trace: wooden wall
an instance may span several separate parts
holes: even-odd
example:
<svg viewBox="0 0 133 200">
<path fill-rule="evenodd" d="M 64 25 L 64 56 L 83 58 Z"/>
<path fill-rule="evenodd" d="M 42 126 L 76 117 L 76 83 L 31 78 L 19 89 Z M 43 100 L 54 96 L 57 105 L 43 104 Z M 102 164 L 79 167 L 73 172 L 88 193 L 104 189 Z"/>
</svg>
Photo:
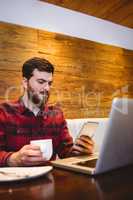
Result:
<svg viewBox="0 0 133 200">
<path fill-rule="evenodd" d="M 16 25 L 5 23 L 0 23 L 0 101 L 6 101 L 9 99 L 15 99 L 22 93 L 21 82 L 21 67 L 24 61 L 32 57 L 37 56 L 45 58 L 52 62 L 55 66 L 54 84 L 51 93 L 50 103 L 58 102 L 61 105 L 66 117 L 71 118 L 98 117 L 107 117 L 110 109 L 112 99 L 116 96 L 126 96 L 133 97 L 133 51 L 126 50 L 124 49 L 76 38 L 63 35 Z"/>
</svg>

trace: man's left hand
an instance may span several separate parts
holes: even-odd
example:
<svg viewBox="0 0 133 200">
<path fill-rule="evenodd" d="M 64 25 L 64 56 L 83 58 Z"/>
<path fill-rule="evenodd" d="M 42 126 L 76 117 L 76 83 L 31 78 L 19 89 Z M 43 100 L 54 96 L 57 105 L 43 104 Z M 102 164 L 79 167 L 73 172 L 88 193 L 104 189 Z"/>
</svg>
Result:
<svg viewBox="0 0 133 200">
<path fill-rule="evenodd" d="M 94 151 L 94 142 L 89 136 L 85 135 L 82 135 L 78 138 L 77 138 L 72 148 L 72 151 L 74 155 L 90 154 L 92 154 Z"/>
</svg>

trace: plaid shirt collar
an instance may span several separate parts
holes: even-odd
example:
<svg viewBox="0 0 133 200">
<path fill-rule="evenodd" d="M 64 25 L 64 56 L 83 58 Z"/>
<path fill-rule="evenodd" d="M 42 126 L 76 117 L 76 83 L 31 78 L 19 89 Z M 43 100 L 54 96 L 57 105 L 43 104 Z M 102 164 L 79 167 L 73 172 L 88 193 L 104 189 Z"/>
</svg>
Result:
<svg viewBox="0 0 133 200">
<path fill-rule="evenodd" d="M 15 103 L 15 108 L 19 113 L 23 114 L 27 112 L 33 112 L 27 108 L 24 104 L 22 97 L 20 97 L 19 100 L 18 99 Z M 47 112 L 48 114 L 49 109 L 47 104 L 41 109 L 40 110 L 38 114 L 38 116 L 45 116 L 46 114 Z"/>
</svg>

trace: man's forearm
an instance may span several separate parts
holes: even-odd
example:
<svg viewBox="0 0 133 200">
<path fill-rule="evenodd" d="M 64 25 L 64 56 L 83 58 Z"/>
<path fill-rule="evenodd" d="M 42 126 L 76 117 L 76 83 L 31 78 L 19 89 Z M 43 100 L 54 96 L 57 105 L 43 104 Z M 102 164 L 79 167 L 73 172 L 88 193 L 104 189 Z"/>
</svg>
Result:
<svg viewBox="0 0 133 200">
<path fill-rule="evenodd" d="M 7 161 L 9 157 L 14 153 L 12 152 L 0 151 L 0 165 L 1 167 L 8 166 Z"/>
</svg>

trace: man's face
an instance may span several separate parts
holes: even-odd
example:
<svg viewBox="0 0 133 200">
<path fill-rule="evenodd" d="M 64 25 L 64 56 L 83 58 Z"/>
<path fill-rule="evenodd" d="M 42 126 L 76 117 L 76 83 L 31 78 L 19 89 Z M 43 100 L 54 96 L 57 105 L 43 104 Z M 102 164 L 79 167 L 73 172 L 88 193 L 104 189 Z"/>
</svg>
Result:
<svg viewBox="0 0 133 200">
<path fill-rule="evenodd" d="M 30 100 L 31 101 L 35 104 L 40 107 L 41 105 L 46 104 L 46 103 L 48 100 L 50 92 L 51 85 L 52 83 L 53 77 L 52 73 L 45 72 L 41 71 L 38 71 L 36 68 L 33 72 L 33 76 L 28 80 L 27 81 L 27 86 L 26 90 L 27 90 L 28 97 Z"/>
</svg>

